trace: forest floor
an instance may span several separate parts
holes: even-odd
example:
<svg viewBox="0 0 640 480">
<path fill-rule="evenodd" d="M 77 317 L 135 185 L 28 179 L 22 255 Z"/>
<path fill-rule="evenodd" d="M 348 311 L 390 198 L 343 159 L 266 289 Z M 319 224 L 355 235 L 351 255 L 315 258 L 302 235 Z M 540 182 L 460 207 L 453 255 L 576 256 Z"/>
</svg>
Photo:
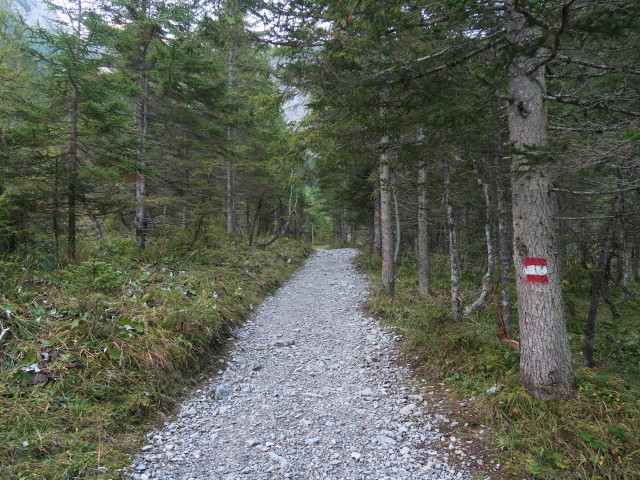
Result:
<svg viewBox="0 0 640 480">
<path fill-rule="evenodd" d="M 318 250 L 284 287 L 262 305 L 243 327 L 234 331 L 233 345 L 226 359 L 220 359 L 218 372 L 183 402 L 176 417 L 165 422 L 164 427 L 148 434 L 141 452 L 131 466 L 130 473 L 134 479 L 294 479 L 321 478 L 344 479 L 444 479 L 499 478 L 501 469 L 489 456 L 492 433 L 473 412 L 473 399 L 460 400 L 442 385 L 418 379 L 398 348 L 399 337 L 362 312 L 369 290 L 367 279 L 352 266 L 357 250 Z"/>
</svg>

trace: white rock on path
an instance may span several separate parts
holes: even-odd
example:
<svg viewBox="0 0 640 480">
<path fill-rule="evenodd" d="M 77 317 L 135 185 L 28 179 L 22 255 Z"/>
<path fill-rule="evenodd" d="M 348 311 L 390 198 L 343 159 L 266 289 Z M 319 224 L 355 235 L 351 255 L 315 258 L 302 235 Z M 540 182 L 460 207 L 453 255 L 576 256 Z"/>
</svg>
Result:
<svg viewBox="0 0 640 480">
<path fill-rule="evenodd" d="M 184 401 L 180 415 L 160 431 L 149 433 L 155 444 L 141 453 L 133 464 L 131 479 L 144 477 L 156 480 L 212 480 L 240 479 L 263 480 L 321 478 L 347 480 L 437 480 L 470 479 L 469 473 L 457 466 L 455 470 L 447 464 L 450 453 L 446 447 L 440 453 L 441 439 L 437 426 L 449 420 L 422 413 L 424 406 L 440 401 L 408 386 L 412 379 L 408 367 L 395 363 L 398 353 L 395 343 L 398 337 L 386 331 L 376 320 L 363 316 L 360 309 L 368 293 L 368 282 L 351 264 L 358 251 L 348 249 L 318 250 L 285 286 L 258 308 L 242 329 L 236 331 L 231 358 L 218 375 Z"/>
</svg>

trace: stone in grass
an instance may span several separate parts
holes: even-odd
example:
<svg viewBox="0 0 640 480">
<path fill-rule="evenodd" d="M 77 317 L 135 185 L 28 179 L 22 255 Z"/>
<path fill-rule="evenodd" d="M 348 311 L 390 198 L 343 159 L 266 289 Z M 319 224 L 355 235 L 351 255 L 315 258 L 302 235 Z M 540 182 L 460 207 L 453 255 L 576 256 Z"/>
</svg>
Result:
<svg viewBox="0 0 640 480">
<path fill-rule="evenodd" d="M 107 468 L 102 466 L 97 468 L 98 473 L 103 474 L 107 473 Z"/>
<path fill-rule="evenodd" d="M 499 392 L 501 389 L 502 391 L 502 386 L 496 384 L 488 389 L 486 391 L 487 394 L 493 394 Z"/>
<path fill-rule="evenodd" d="M 215 391 L 213 396 L 215 400 L 225 400 L 231 397 L 232 396 L 232 392 L 229 386 L 225 384 L 216 387 Z"/>
</svg>

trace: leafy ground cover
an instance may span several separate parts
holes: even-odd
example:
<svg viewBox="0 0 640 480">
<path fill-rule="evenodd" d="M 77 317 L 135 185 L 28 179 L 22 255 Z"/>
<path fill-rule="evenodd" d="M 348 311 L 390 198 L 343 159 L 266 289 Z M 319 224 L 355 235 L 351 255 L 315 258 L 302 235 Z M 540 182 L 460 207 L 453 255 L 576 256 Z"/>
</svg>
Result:
<svg viewBox="0 0 640 480">
<path fill-rule="evenodd" d="M 435 256 L 432 260 L 434 276 L 430 298 L 420 299 L 417 295 L 417 278 L 414 258 L 404 258 L 397 278 L 395 298 L 389 299 L 376 290 L 370 299 L 369 309 L 402 334 L 407 354 L 424 376 L 436 379 L 480 410 L 485 421 L 495 425 L 498 454 L 506 475 L 513 478 L 615 480 L 640 479 L 640 359 L 637 290 L 630 300 L 622 301 L 609 292 L 620 314 L 616 319 L 604 304 L 600 311 L 596 351 L 598 367 L 592 369 L 584 368 L 581 351 L 589 299 L 589 273 L 578 268 L 568 272 L 563 282 L 567 302 L 568 324 L 574 355 L 579 390 L 573 399 L 559 403 L 538 401 L 525 393 L 518 384 L 519 353 L 513 346 L 498 340 L 496 313 L 492 303 L 458 325 L 450 320 L 448 269 L 445 259 Z M 381 266 L 376 260 L 362 256 L 361 262 L 376 283 Z M 466 272 L 465 291 L 472 292 L 483 272 Z M 517 339 L 517 328 L 512 336 Z"/>
<path fill-rule="evenodd" d="M 177 235 L 169 244 L 152 246 L 143 252 L 136 250 L 128 239 L 107 242 L 86 253 L 84 262 L 56 270 L 46 255 L 32 255 L 1 263 L 3 275 L 0 281 L 0 320 L 7 331 L 0 342 L 0 479 L 29 479 L 122 478 L 122 468 L 130 463 L 129 455 L 139 449 L 140 432 L 158 420 L 160 412 L 168 412 L 178 399 L 209 366 L 212 353 L 219 352 L 228 335 L 228 328 L 239 324 L 264 297 L 280 285 L 310 252 L 308 245 L 282 239 L 265 248 L 248 248 L 241 240 L 217 231 L 194 243 Z"/>
</svg>

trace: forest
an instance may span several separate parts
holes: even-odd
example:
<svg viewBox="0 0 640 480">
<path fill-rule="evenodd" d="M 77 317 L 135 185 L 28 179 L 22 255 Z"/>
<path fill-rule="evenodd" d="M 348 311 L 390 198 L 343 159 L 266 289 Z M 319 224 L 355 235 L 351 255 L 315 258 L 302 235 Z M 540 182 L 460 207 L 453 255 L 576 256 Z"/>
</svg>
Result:
<svg viewBox="0 0 640 480">
<path fill-rule="evenodd" d="M 640 4 L 635 0 L 210 0 L 110 0 L 54 2 L 45 17 L 30 20 L 22 2 L 1 0 L 0 19 L 0 432 L 8 441 L 0 447 L 0 478 L 115 478 L 137 445 L 135 439 L 207 371 L 209 355 L 223 350 L 227 335 L 317 247 L 359 247 L 359 267 L 370 275 L 374 286 L 366 309 L 402 336 L 406 356 L 423 375 L 438 379 L 460 398 L 476 398 L 482 421 L 495 424 L 495 452 L 513 478 L 631 479 L 640 477 L 640 221 Z M 99 462 L 109 465 L 110 474 L 96 473 Z"/>
</svg>

